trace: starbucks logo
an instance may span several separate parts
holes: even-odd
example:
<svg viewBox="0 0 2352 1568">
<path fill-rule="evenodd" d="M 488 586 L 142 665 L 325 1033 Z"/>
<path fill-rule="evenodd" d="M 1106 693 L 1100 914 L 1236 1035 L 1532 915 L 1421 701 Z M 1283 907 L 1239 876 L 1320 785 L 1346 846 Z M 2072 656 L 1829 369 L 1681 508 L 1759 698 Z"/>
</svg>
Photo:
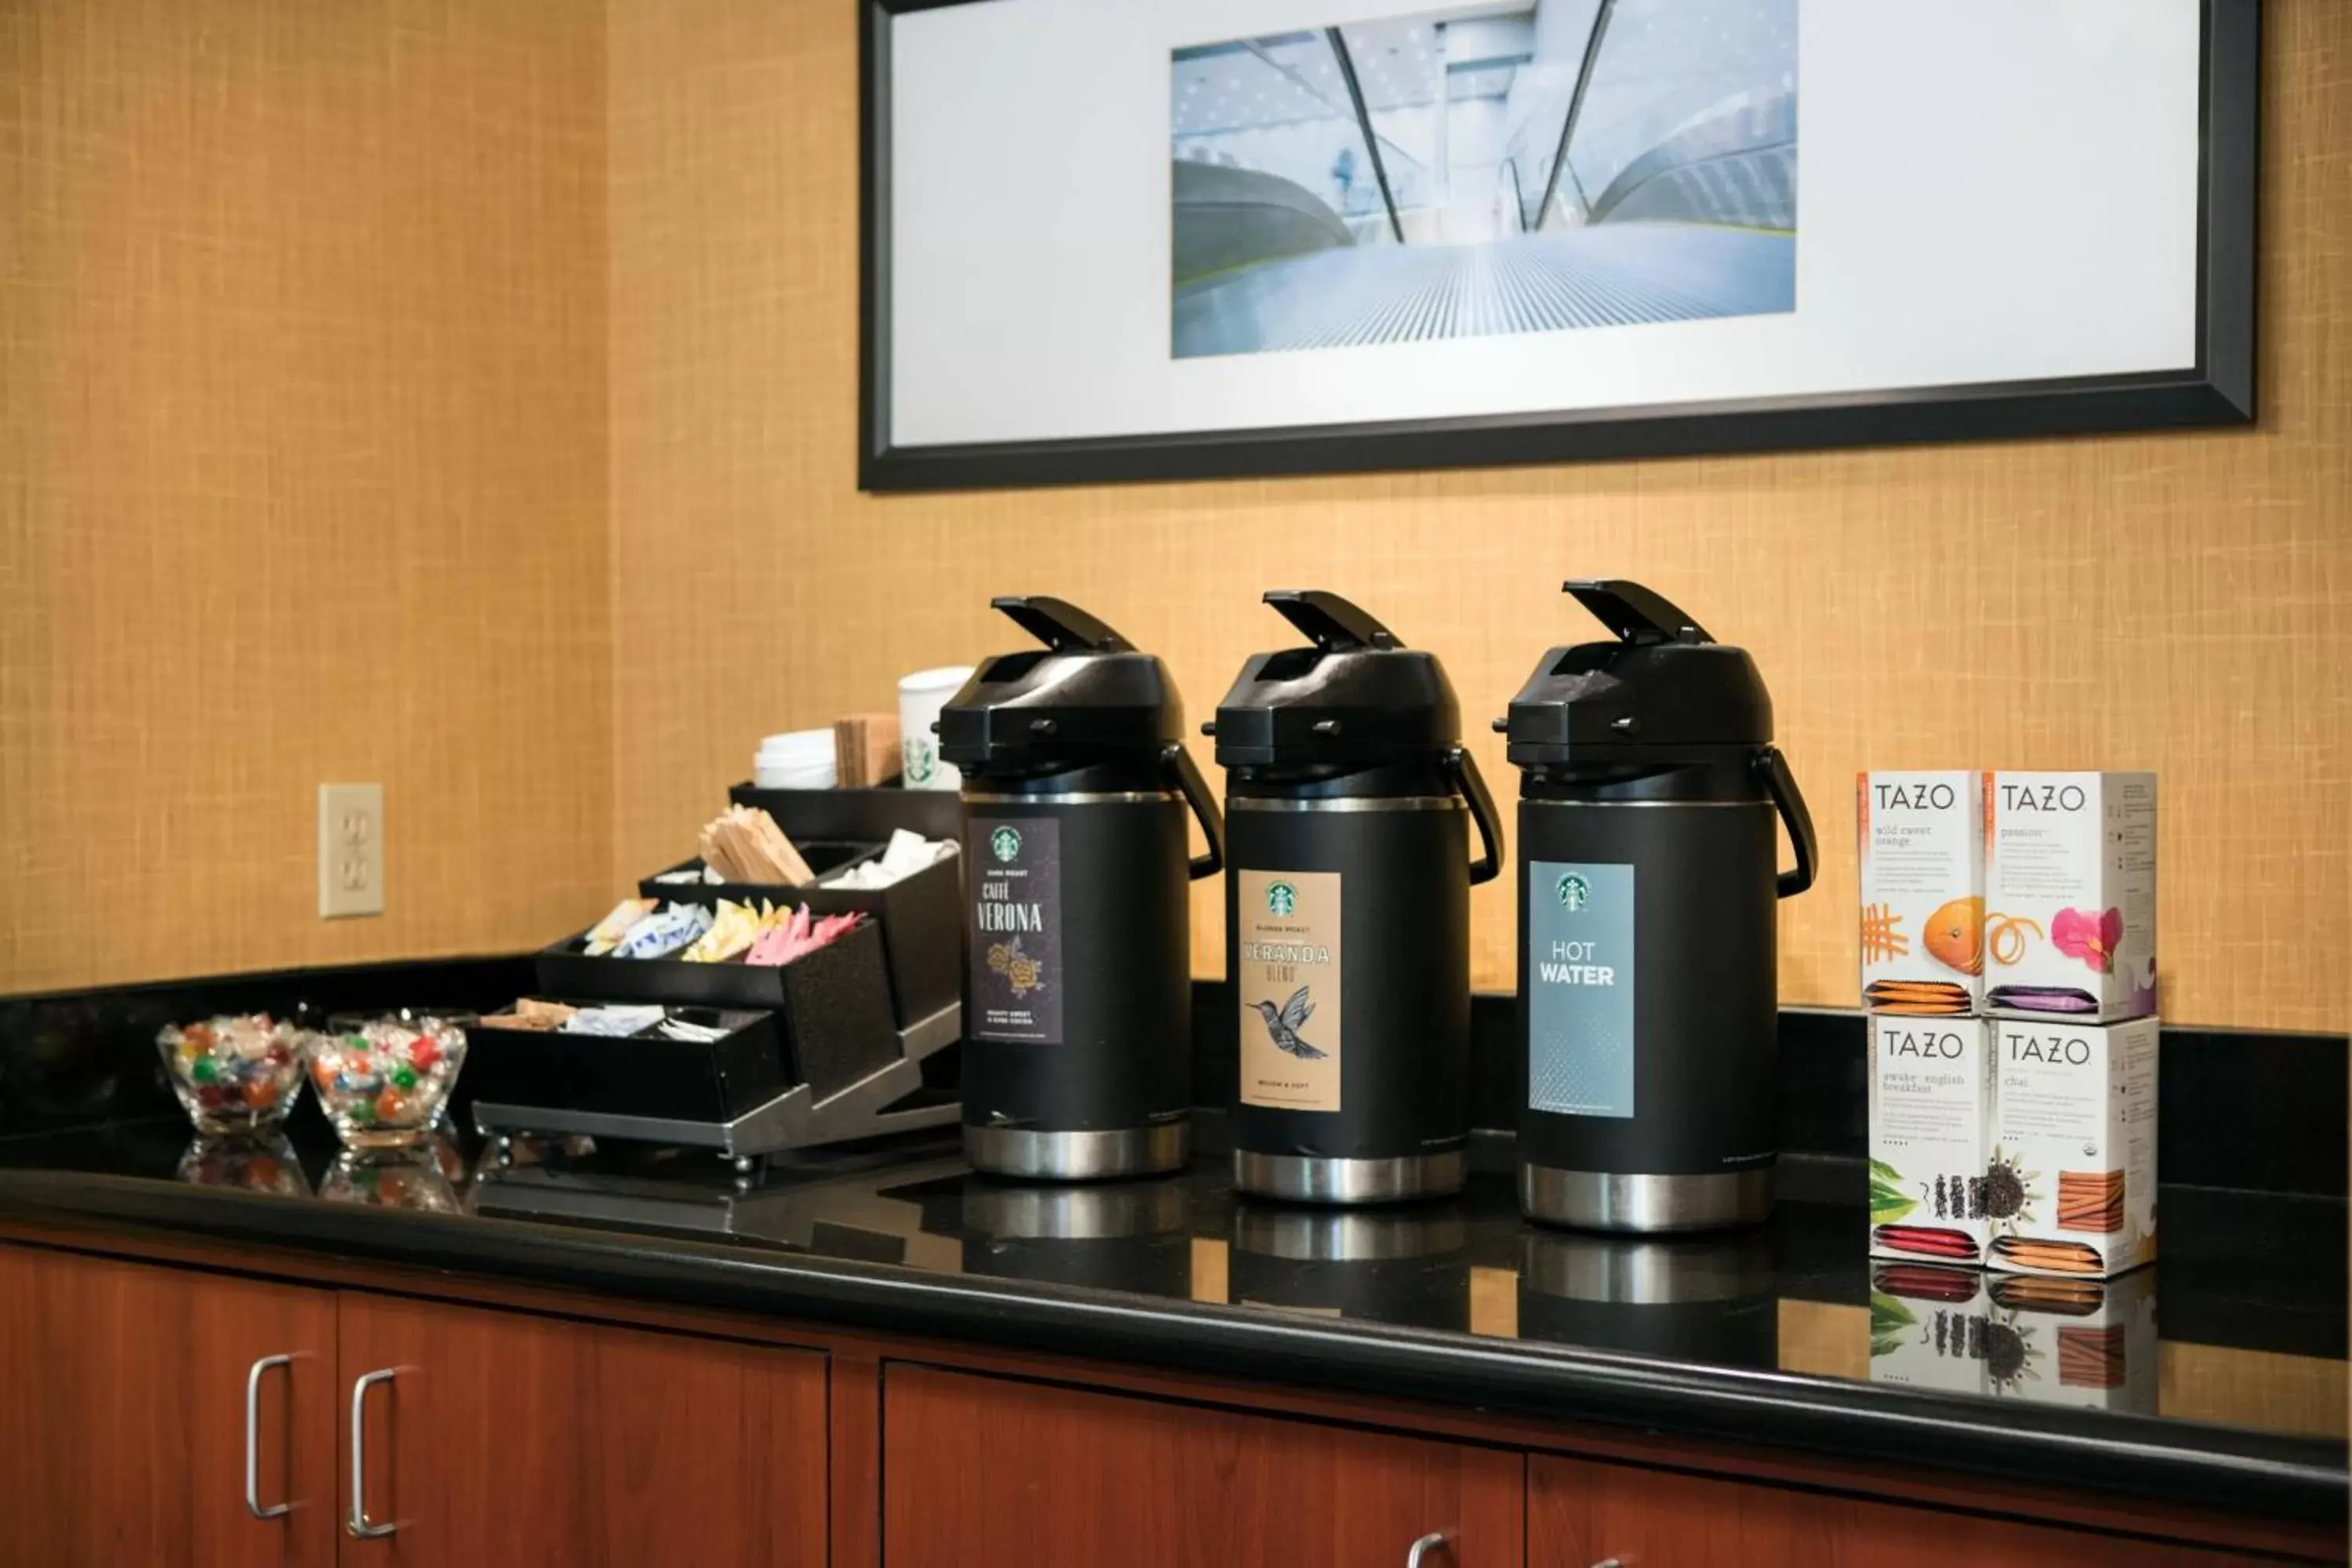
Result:
<svg viewBox="0 0 2352 1568">
<path fill-rule="evenodd" d="M 1288 917 L 1295 912 L 1297 906 L 1297 890 L 1290 883 L 1277 880 L 1270 884 L 1266 889 L 1265 900 L 1269 912 L 1277 917 Z"/>
<path fill-rule="evenodd" d="M 936 774 L 938 761 L 931 741 L 923 737 L 907 737 L 903 746 L 903 765 L 906 785 L 916 786 L 928 784 Z"/>
<path fill-rule="evenodd" d="M 1589 882 L 1581 874 L 1570 872 L 1561 876 L 1557 885 L 1556 894 L 1558 901 L 1562 908 L 1573 911 L 1586 908 L 1590 901 L 1591 892 Z"/>
<path fill-rule="evenodd" d="M 990 843 L 992 853 L 1000 862 L 1011 862 L 1019 856 L 1023 840 L 1016 830 L 1008 826 L 997 827 L 991 836 Z"/>
</svg>

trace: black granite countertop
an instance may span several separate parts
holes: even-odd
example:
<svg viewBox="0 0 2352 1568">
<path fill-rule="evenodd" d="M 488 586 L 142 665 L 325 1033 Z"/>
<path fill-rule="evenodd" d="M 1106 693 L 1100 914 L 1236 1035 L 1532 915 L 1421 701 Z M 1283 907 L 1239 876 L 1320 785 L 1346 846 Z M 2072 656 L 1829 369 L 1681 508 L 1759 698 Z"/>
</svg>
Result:
<svg viewBox="0 0 2352 1568">
<path fill-rule="evenodd" d="M 1072 1189 L 1014 1185 L 971 1174 L 950 1138 L 925 1137 L 782 1163 L 746 1185 L 709 1152 L 616 1151 L 525 1141 L 506 1154 L 442 1142 L 429 1157 L 368 1163 L 342 1156 L 315 1113 L 270 1151 L 191 1145 L 184 1125 L 160 1121 L 0 1142 L 0 1218 L 201 1237 L 854 1326 L 1881 1461 L 1895 1452 L 1946 1468 L 2285 1517 L 2340 1520 L 2347 1510 L 2345 1218 L 2340 1202 L 2167 1187 L 2163 1262 L 2101 1288 L 2042 1300 L 1990 1277 L 1871 1264 L 1855 1172 L 1838 1161 L 1791 1162 L 1777 1217 L 1764 1228 L 1709 1238 L 1652 1243 L 1555 1232 L 1523 1223 L 1512 1199 L 1507 1139 L 1479 1144 L 1470 1189 L 1462 1198 L 1349 1214 L 1258 1203 L 1233 1193 L 1211 1115 L 1191 1169 L 1172 1178 Z"/>
</svg>

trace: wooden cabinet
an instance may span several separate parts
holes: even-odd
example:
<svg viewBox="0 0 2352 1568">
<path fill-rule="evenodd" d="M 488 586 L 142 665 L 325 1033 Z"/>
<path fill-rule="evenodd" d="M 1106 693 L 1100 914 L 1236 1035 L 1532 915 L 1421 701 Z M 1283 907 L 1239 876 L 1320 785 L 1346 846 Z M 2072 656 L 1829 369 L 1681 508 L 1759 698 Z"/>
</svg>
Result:
<svg viewBox="0 0 2352 1568">
<path fill-rule="evenodd" d="M 335 1481 L 331 1444 L 336 1375 L 335 1299 L 328 1291 L 0 1246 L 0 1564 L 27 1568 L 113 1568 L 132 1563 L 157 1568 L 317 1568 L 336 1562 Z M 294 1506 L 264 1519 L 247 1508 L 246 1457 L 248 1430 L 255 1447 L 254 1497 L 265 1510 Z M 247 1382 L 255 1363 L 275 1357 L 256 1384 L 252 1427 L 247 1426 Z"/>
<path fill-rule="evenodd" d="M 1536 1455 L 1529 1462 L 1527 1520 L 1528 1568 L 1583 1568 L 1613 1561 L 1626 1568 L 1705 1568 L 1728 1563 L 1748 1568 L 2219 1568 L 2226 1563 L 2263 1561 L 2208 1551 L 1927 1509 L 1626 1466 Z"/>
<path fill-rule="evenodd" d="M 895 1364 L 884 1373 L 883 1563 L 886 1568 L 1402 1568 L 1417 1538 L 1444 1531 L 1450 1550 L 1429 1557 L 1430 1568 L 1517 1568 L 1522 1562 L 1523 1457 L 1517 1452 Z"/>
<path fill-rule="evenodd" d="M 333 1568 L 362 1564 L 723 1563 L 754 1568 L 822 1568 L 826 1557 L 827 1366 L 819 1353 L 385 1296 L 288 1285 L 0 1246 L 0 1568 Z M 379 1371 L 361 1407 L 367 1514 L 392 1532 L 366 1540 L 351 1535 L 352 1392 L 356 1378 Z M 284 1356 L 266 1366 L 255 1390 L 256 1497 L 275 1516 L 259 1518 L 246 1504 L 247 1380 L 256 1361 Z"/>
<path fill-rule="evenodd" d="M 1853 1472 L 1784 1463 L 1764 1471 L 1590 1458 L 1393 1430 L 1408 1422 L 1324 1401 L 1242 1411 L 1236 1386 L 1158 1378 L 1121 1394 L 1071 1386 L 1102 1370 L 1045 1359 L 966 1358 L 940 1346 L 901 1363 L 887 1342 L 814 1332 L 820 1350 L 761 1342 L 779 1333 L 759 1320 L 694 1319 L 682 1331 L 582 1321 L 551 1296 L 504 1308 L 419 1298 L 413 1275 L 372 1289 L 266 1282 L 234 1274 L 0 1243 L 0 1568 L 368 1568 L 683 1563 L 805 1568 L 1404 1568 L 1417 1541 L 1443 1536 L 1423 1568 L 2222 1568 L 2235 1546 L 2341 1562 L 2342 1531 L 2074 1504 L 2067 1495 L 1973 1484 L 1958 1478 L 1889 1489 L 1904 1501 L 1853 1497 Z M 360 1382 L 358 1499 L 370 1534 L 353 1535 L 353 1389 Z M 2201 1549 L 2149 1539 L 2161 1532 L 2207 1542 Z M 248 1432 L 255 1458 L 251 1509 L 245 1469 Z"/>
<path fill-rule="evenodd" d="M 342 1539 L 342 1564 L 446 1564 L 721 1563 L 756 1568 L 821 1568 L 826 1560 L 825 1360 L 816 1353 L 356 1293 L 342 1294 L 340 1331 L 342 1390 L 371 1373 L 394 1373 L 370 1385 L 362 1405 L 365 1512 L 373 1524 L 398 1526 L 383 1537 Z M 338 1453 L 349 1444 L 349 1405 L 339 1414 Z M 351 1513 L 347 1464 L 339 1518 Z"/>
</svg>

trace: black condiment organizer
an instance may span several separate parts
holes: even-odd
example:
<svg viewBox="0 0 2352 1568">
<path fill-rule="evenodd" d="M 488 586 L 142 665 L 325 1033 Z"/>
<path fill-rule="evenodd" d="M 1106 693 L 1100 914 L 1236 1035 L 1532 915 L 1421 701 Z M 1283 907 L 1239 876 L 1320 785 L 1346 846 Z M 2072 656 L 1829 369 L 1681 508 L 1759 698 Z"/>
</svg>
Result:
<svg viewBox="0 0 2352 1568">
<path fill-rule="evenodd" d="M 821 1098 L 904 1054 L 889 1005 L 879 928 L 869 921 L 786 965 L 753 965 L 740 959 L 702 964 L 676 958 L 636 959 L 584 954 L 584 933 L 538 954 L 535 966 L 541 989 L 552 995 L 593 996 L 603 1000 L 763 1009 L 778 1013 L 793 1079 L 809 1084 Z"/>
<path fill-rule="evenodd" d="M 485 1019 L 469 1028 L 467 1078 L 478 1104 L 526 1105 L 547 1100 L 554 1085 L 561 1105 L 578 1111 L 684 1121 L 730 1122 L 751 1111 L 788 1089 L 787 1054 L 775 1014 L 764 1011 L 688 1007 L 666 1009 L 666 1015 L 729 1032 L 709 1042 L 672 1038 L 654 1027 L 625 1037 L 501 1026 Z"/>
<path fill-rule="evenodd" d="M 960 1020 L 962 942 L 959 858 L 952 855 L 881 889 L 858 889 L 749 884 L 665 883 L 650 878 L 639 883 L 640 895 L 714 908 L 719 900 L 808 907 L 814 916 L 851 912 L 865 914 L 878 927 L 896 1026 L 908 1032 L 929 1026 L 958 1033 L 948 1023 L 931 1024 L 944 1014 Z"/>
<path fill-rule="evenodd" d="M 698 1022 L 711 1015 L 744 1021 L 719 1041 L 692 1043 L 645 1033 L 626 1038 L 483 1027 L 494 1065 L 471 1084 L 476 1125 L 498 1132 L 577 1133 L 718 1148 L 747 1170 L 752 1158 L 786 1149 L 837 1142 L 953 1121 L 956 1104 L 923 1096 L 923 1061 L 956 1041 L 954 1028 L 916 1034 L 895 1026 L 879 925 L 870 918 L 825 945 L 781 966 L 587 955 L 584 932 L 540 952 L 533 963 L 543 996 L 664 1005 Z"/>
</svg>

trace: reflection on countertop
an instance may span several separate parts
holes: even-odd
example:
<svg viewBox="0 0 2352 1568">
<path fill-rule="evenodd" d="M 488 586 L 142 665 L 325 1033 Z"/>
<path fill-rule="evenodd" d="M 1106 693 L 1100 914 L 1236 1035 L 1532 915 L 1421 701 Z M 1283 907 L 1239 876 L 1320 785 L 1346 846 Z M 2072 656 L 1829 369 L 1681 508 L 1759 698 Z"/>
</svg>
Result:
<svg viewBox="0 0 2352 1568">
<path fill-rule="evenodd" d="M 1847 1173 L 1821 1164 L 1788 1173 L 1796 1194 L 1766 1226 L 1711 1236 L 1647 1240 L 1552 1230 L 1521 1221 L 1512 1196 L 1507 1141 L 1482 1142 L 1462 1196 L 1356 1212 L 1270 1204 L 1235 1194 L 1223 1153 L 1221 1119 L 1202 1117 L 1202 1152 L 1183 1173 L 1161 1179 L 1064 1188 L 1015 1184 L 971 1174 L 950 1138 L 930 1134 L 784 1160 L 747 1179 L 709 1152 L 521 1138 L 507 1145 L 439 1136 L 420 1150 L 370 1156 L 341 1152 L 316 1116 L 299 1116 L 287 1135 L 261 1144 L 186 1138 L 184 1125 L 162 1120 L 67 1135 L 0 1141 L 0 1171 L 77 1172 L 214 1186 L 303 1204 L 385 1207 L 676 1237 L 1159 1303 L 1222 1304 L 1300 1318 L 1578 1348 L 1732 1373 L 1792 1373 L 2001 1404 L 2039 1403 L 2302 1437 L 2342 1439 L 2347 1434 L 2346 1260 L 2340 1204 L 2168 1188 L 2164 1261 L 2113 1282 L 2034 1282 L 1864 1258 L 1861 1205 L 1831 1201 Z"/>
</svg>

